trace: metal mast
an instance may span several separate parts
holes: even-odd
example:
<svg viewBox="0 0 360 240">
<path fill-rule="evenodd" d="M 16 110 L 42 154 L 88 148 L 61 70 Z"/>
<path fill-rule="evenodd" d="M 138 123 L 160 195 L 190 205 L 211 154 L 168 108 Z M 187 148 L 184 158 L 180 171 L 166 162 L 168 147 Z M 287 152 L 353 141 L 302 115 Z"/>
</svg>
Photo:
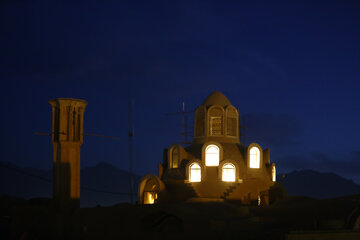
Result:
<svg viewBox="0 0 360 240">
<path fill-rule="evenodd" d="M 182 102 L 182 114 L 181 112 L 182 116 L 182 134 L 181 132 L 182 138 L 182 143 L 185 143 L 187 139 L 186 137 L 187 135 L 187 122 L 185 118 L 186 118 L 185 108 L 185 104 L 186 103 Z"/>
<path fill-rule="evenodd" d="M 130 189 L 130 194 L 131 194 L 130 198 L 130 202 L 133 203 L 134 187 L 133 165 L 133 131 L 132 112 L 132 102 L 131 98 L 129 98 L 128 107 L 128 125 L 129 129 L 128 133 L 129 149 L 129 163 Z"/>
<path fill-rule="evenodd" d="M 182 102 L 182 111 L 180 112 L 169 113 L 167 114 L 168 116 L 173 115 L 177 115 L 181 114 L 182 116 L 182 120 L 181 127 L 182 125 L 182 130 L 180 134 L 182 135 L 182 143 L 185 144 L 191 144 L 191 142 L 187 142 L 187 137 L 189 134 L 188 130 L 189 126 L 187 122 L 187 114 L 195 112 L 193 111 L 185 111 L 185 104 L 186 103 Z M 190 127 L 191 129 L 191 126 Z"/>
</svg>

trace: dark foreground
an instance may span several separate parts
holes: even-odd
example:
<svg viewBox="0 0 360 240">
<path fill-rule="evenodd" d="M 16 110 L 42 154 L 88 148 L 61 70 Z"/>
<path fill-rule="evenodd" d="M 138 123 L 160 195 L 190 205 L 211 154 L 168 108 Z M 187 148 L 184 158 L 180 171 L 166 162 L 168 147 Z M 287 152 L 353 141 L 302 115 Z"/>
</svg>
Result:
<svg viewBox="0 0 360 240">
<path fill-rule="evenodd" d="M 244 206 L 235 203 L 225 202 L 206 202 L 152 205 L 142 205 L 120 204 L 110 207 L 82 208 L 70 214 L 56 212 L 52 209 L 50 201 L 43 200 L 8 203 L 9 199 L 1 198 L 2 209 L 1 230 L 1 239 L 205 239 L 296 239 L 360 239 L 360 195 L 335 199 L 319 200 L 301 197 L 290 197 L 282 200 L 268 207 Z"/>
</svg>

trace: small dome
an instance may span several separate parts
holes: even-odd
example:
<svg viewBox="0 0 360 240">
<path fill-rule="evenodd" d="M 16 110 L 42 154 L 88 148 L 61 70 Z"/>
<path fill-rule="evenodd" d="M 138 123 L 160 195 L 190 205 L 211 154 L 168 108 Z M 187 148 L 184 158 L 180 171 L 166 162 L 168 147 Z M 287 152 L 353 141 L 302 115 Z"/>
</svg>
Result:
<svg viewBox="0 0 360 240">
<path fill-rule="evenodd" d="M 220 92 L 218 91 L 216 91 L 212 93 L 204 100 L 203 105 L 207 107 L 211 106 L 212 105 L 219 105 L 223 107 L 230 105 L 231 105 L 230 101 L 227 98 L 227 97 Z"/>
</svg>

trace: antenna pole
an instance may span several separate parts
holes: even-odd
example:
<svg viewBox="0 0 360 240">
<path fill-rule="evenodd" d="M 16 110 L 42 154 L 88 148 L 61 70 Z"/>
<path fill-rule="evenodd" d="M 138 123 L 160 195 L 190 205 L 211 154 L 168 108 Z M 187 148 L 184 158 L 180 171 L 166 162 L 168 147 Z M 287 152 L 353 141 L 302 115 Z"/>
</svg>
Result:
<svg viewBox="0 0 360 240">
<path fill-rule="evenodd" d="M 182 102 L 182 141 L 183 143 L 186 142 L 186 133 L 185 118 L 185 104 L 186 103 Z"/>
<path fill-rule="evenodd" d="M 181 125 L 182 129 L 180 134 L 182 135 L 182 143 L 185 144 L 189 144 L 189 142 L 187 142 L 188 128 L 188 120 L 187 122 L 188 117 L 187 115 L 188 113 L 192 113 L 195 111 L 189 111 L 187 112 L 185 108 L 185 102 L 182 102 L 182 110 L 181 112 L 169 113 L 166 115 L 177 115 L 181 114 L 182 120 L 182 121 Z"/>
<path fill-rule="evenodd" d="M 129 166 L 130 184 L 130 202 L 133 203 L 134 187 L 133 168 L 133 132 L 132 113 L 132 102 L 131 98 L 129 98 L 128 107 L 128 122 L 129 130 L 128 134 L 129 146 Z"/>
</svg>

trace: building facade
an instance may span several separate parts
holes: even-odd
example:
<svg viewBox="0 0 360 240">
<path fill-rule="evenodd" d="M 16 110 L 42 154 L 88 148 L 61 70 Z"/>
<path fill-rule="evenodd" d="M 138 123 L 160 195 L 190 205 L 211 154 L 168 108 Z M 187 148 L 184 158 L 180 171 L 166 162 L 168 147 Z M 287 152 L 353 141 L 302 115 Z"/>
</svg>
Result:
<svg viewBox="0 0 360 240">
<path fill-rule="evenodd" d="M 264 150 L 256 142 L 246 146 L 240 142 L 239 133 L 239 112 L 222 93 L 213 91 L 195 111 L 194 128 L 194 135 L 192 143 L 186 147 L 179 144 L 173 144 L 165 150 L 163 163 L 159 164 L 159 175 L 145 175 L 140 182 L 138 189 L 139 203 L 144 204 L 151 204 L 165 202 L 196 201 L 233 201 L 250 204 L 268 205 L 269 188 L 275 183 L 276 170 L 275 164 L 270 162 L 269 148 Z"/>
</svg>

